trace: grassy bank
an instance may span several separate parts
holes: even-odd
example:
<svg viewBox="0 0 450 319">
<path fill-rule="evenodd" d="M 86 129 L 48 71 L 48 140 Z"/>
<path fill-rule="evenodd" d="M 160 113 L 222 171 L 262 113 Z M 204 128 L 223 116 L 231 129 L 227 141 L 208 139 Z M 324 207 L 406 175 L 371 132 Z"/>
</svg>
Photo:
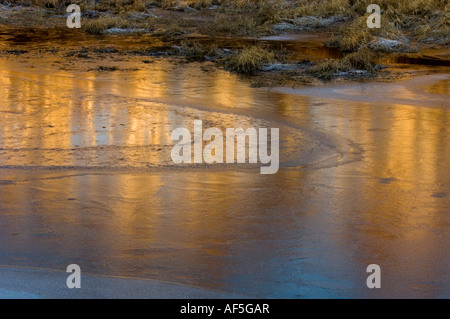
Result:
<svg viewBox="0 0 450 319">
<path fill-rule="evenodd" d="M 87 33 L 96 34 L 127 32 L 147 33 L 176 39 L 192 33 L 205 35 L 211 37 L 227 37 L 227 38 L 270 35 L 281 33 L 302 33 L 313 30 L 327 32 L 332 34 L 328 42 L 345 53 L 342 60 L 325 61 L 308 69 L 305 73 L 324 80 L 351 73 L 363 76 L 375 76 L 379 69 L 376 64 L 376 54 L 398 52 L 413 52 L 428 44 L 434 44 L 446 46 L 450 45 L 450 6 L 447 0 L 378 0 L 377 4 L 381 7 L 382 13 L 381 28 L 369 29 L 365 23 L 369 14 L 365 11 L 372 0 L 291 0 L 101 0 L 0 0 L 3 5 L 21 7 L 8 15 L 10 21 L 23 16 L 25 11 L 31 14 L 54 17 L 59 15 L 59 22 L 63 25 L 66 6 L 72 3 L 80 5 L 82 12 L 82 30 Z M 282 62 L 278 53 L 271 49 L 252 45 L 238 49 L 226 56 L 218 52 L 220 48 L 209 43 L 206 47 L 200 43 L 185 41 L 176 52 L 191 61 L 215 60 L 222 66 L 234 72 L 253 74 L 267 69 L 267 65 Z M 352 72 L 356 70 L 363 71 L 358 73 Z M 6 18 L 0 22 L 5 24 Z"/>
<path fill-rule="evenodd" d="M 343 49 L 354 50 L 380 36 L 392 39 L 405 39 L 407 34 L 410 38 L 425 42 L 432 42 L 448 45 L 450 41 L 450 6 L 447 0 L 378 0 L 377 4 L 381 7 L 383 18 L 381 29 L 369 29 L 364 26 L 367 6 L 373 2 L 372 0 L 319 0 L 313 1 L 301 0 L 154 0 L 36 0 L 1 0 L 0 3 L 14 5 L 31 6 L 62 11 L 70 3 L 79 4 L 83 12 L 94 13 L 85 15 L 90 20 L 100 19 L 96 28 L 86 28 L 86 31 L 98 32 L 99 28 L 109 28 L 113 25 L 127 27 L 163 25 L 169 22 L 150 13 L 154 8 L 186 13 L 171 22 L 186 28 L 186 19 L 192 18 L 190 27 L 198 27 L 201 33 L 216 35 L 242 35 L 268 33 L 274 33 L 278 29 L 297 30 L 328 27 L 337 23 L 339 27 L 337 42 Z M 120 21 L 105 22 L 106 15 L 120 18 Z M 201 19 L 193 19 L 201 15 Z"/>
</svg>

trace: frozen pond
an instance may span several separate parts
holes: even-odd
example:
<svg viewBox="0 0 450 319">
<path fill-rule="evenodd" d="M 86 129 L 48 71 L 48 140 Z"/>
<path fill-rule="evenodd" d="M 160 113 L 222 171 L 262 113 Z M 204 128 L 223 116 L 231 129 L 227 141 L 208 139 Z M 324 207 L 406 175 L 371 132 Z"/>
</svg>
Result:
<svg viewBox="0 0 450 319">
<path fill-rule="evenodd" d="M 448 72 L 435 73 L 393 83 L 338 84 L 299 89 L 283 88 L 251 88 L 245 80 L 221 70 L 205 72 L 196 64 L 174 64 L 156 57 L 152 63 L 143 63 L 136 56 L 117 63 L 119 70 L 91 70 L 90 60 L 71 68 L 63 58 L 40 52 L 46 45 L 31 47 L 26 43 L 16 47 L 32 53 L 0 57 L 0 264 L 58 269 L 77 263 L 84 273 L 156 279 L 253 297 L 309 298 L 314 297 L 450 297 L 450 113 Z M 281 138 L 281 167 L 276 175 L 262 175 L 254 167 L 242 165 L 176 167 L 170 160 L 171 147 L 170 132 L 178 126 L 191 126 L 194 119 L 200 119 L 215 127 L 279 127 Z M 377 263 L 382 268 L 382 289 L 371 290 L 366 287 L 366 266 Z"/>
</svg>

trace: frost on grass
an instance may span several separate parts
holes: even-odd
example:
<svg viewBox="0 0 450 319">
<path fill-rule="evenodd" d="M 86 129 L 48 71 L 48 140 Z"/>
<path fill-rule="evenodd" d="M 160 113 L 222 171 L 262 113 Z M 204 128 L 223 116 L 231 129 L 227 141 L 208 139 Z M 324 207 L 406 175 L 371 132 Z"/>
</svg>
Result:
<svg viewBox="0 0 450 319">
<path fill-rule="evenodd" d="M 337 16 L 333 16 L 325 18 L 312 16 L 305 16 L 292 19 L 284 19 L 284 21 L 280 23 L 275 24 L 273 27 L 274 31 L 282 32 L 289 31 L 296 31 L 309 30 L 317 28 L 321 28 L 328 27 L 334 23 L 347 20 L 349 18 Z"/>
<path fill-rule="evenodd" d="M 417 51 L 410 47 L 409 43 L 408 42 L 390 39 L 380 37 L 368 45 L 369 48 L 375 51 L 380 52 L 384 52 L 388 53 L 395 52 L 413 52 Z"/>
</svg>

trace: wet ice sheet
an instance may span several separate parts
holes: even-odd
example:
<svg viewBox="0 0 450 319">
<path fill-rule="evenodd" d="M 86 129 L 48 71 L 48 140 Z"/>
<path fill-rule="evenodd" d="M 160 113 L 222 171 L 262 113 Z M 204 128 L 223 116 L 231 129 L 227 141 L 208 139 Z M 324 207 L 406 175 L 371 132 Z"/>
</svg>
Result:
<svg viewBox="0 0 450 319">
<path fill-rule="evenodd" d="M 284 171 L 269 177 L 243 172 L 160 172 L 151 174 L 93 173 L 66 172 L 62 173 L 45 173 L 26 171 L 2 171 L 1 179 L 14 182 L 1 186 L 2 222 L 0 230 L 2 246 L 1 263 L 64 269 L 68 264 L 78 263 L 86 273 L 142 277 L 180 283 L 259 297 L 366 297 L 383 296 L 448 297 L 448 211 L 448 203 L 445 198 L 424 194 L 422 199 L 415 199 L 398 184 L 405 186 L 405 181 L 384 181 L 377 178 L 365 178 L 349 171 L 344 176 L 324 177 L 337 172 L 329 168 L 325 171 Z M 369 291 L 365 286 L 365 267 L 372 262 L 383 266 L 383 291 Z"/>
<path fill-rule="evenodd" d="M 22 69 L 20 65 L 4 61 L 5 68 L 0 71 L 0 94 L 3 98 L 0 108 L 0 168 L 92 168 L 149 169 L 175 166 L 171 157 L 171 150 L 175 143 L 171 138 L 172 131 L 179 127 L 186 127 L 193 133 L 193 120 L 202 120 L 204 130 L 210 127 L 218 127 L 225 136 L 226 128 L 280 128 L 281 166 L 293 166 L 343 160 L 349 160 L 349 146 L 331 136 L 326 136 L 309 128 L 296 126 L 274 120 L 265 115 L 255 116 L 254 111 L 247 114 L 236 112 L 238 105 L 251 102 L 247 99 L 232 101 L 226 100 L 233 94 L 230 86 L 226 92 L 222 87 L 223 81 L 217 83 L 217 87 L 208 92 L 209 96 L 200 99 L 198 89 L 187 81 L 193 68 L 183 69 L 186 75 L 180 88 L 180 77 L 166 79 L 166 74 L 172 66 L 163 62 L 158 63 L 149 70 L 132 72 L 84 73 L 81 80 L 76 74 L 51 68 L 36 70 Z M 213 76 L 214 80 L 223 76 L 222 72 Z M 117 83 L 130 83 L 121 86 Z"/>
<path fill-rule="evenodd" d="M 334 86 L 331 85 L 326 88 L 321 87 L 303 88 L 289 88 L 283 87 L 270 89 L 274 92 L 307 96 L 320 97 L 353 101 L 377 103 L 401 104 L 415 106 L 423 107 L 427 106 L 432 107 L 439 107 L 450 108 L 450 103 L 448 97 L 450 89 L 449 87 L 450 75 L 446 74 L 434 74 L 436 75 L 421 76 L 397 83 L 384 83 L 374 82 Z"/>
</svg>

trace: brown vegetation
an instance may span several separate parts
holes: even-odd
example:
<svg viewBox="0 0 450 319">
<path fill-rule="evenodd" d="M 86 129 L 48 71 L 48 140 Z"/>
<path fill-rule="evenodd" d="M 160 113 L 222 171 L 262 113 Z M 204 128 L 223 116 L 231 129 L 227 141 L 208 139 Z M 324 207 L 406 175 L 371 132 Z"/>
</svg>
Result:
<svg viewBox="0 0 450 319">
<path fill-rule="evenodd" d="M 309 69 L 306 73 L 322 79 L 328 79 L 352 70 L 361 70 L 370 75 L 376 74 L 374 51 L 385 52 L 411 51 L 415 49 L 410 43 L 432 43 L 442 45 L 450 45 L 450 6 L 448 0 L 379 0 L 375 2 L 382 8 L 382 21 L 380 29 L 371 29 L 366 26 L 366 20 L 369 14 L 365 10 L 372 0 L 190 0 L 10 0 L 0 0 L 0 3 L 43 8 L 47 11 L 55 11 L 65 14 L 65 6 L 71 3 L 79 4 L 83 12 L 92 12 L 83 18 L 82 27 L 85 32 L 98 34 L 112 28 L 127 29 L 149 32 L 159 36 L 178 37 L 191 32 L 195 32 L 214 37 L 219 36 L 232 37 L 255 36 L 276 33 L 286 29 L 295 32 L 313 28 L 325 28 L 334 34 L 331 42 L 343 52 L 350 52 L 343 59 L 326 61 Z M 257 46 L 243 46 L 236 54 L 218 59 L 227 69 L 242 73 L 252 73 L 262 70 L 265 65 L 278 59 L 273 51 Z M 201 61 L 217 51 L 217 45 L 205 45 L 198 42 L 183 41 L 177 53 L 184 56 L 189 60 Z"/>
</svg>

